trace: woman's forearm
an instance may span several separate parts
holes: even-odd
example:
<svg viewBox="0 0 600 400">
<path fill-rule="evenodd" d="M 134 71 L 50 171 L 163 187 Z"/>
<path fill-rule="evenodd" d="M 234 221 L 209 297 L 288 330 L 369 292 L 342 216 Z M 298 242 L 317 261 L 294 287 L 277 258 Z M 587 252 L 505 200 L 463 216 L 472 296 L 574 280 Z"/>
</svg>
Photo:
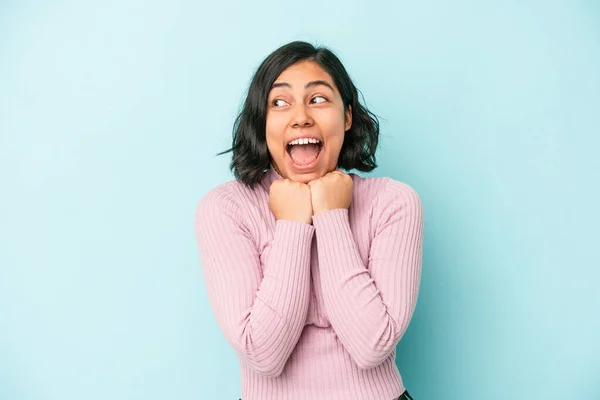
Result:
<svg viewBox="0 0 600 400">
<path fill-rule="evenodd" d="M 203 271 L 210 302 L 220 328 L 227 340 L 246 363 L 259 373 L 266 376 L 276 376 L 281 373 L 301 334 L 306 318 L 310 296 L 310 264 L 311 244 L 314 233 L 314 226 L 296 222 L 283 220 L 277 221 L 273 241 L 262 258 L 242 221 L 243 213 L 227 193 L 213 193 L 200 203 L 196 215 L 196 233 Z"/>
</svg>

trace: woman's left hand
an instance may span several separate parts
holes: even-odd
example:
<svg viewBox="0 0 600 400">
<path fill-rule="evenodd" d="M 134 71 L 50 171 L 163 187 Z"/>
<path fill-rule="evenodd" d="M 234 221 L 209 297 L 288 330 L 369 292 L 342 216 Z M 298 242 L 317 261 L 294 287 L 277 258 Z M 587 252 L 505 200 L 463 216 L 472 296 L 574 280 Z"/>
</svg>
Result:
<svg viewBox="0 0 600 400">
<path fill-rule="evenodd" d="M 352 201 L 353 187 L 353 182 L 351 176 L 339 170 L 335 170 L 318 179 L 312 181 L 308 183 L 311 193 L 311 199 L 313 211 L 313 215 L 330 210 L 344 208 L 348 209 Z"/>
</svg>

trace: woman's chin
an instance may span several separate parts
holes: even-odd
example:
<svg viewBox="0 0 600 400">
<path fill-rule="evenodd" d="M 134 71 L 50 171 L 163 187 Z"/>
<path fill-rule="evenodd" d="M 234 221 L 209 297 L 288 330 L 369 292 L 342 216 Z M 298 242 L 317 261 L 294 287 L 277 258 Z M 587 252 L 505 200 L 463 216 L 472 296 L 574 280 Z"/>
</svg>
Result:
<svg viewBox="0 0 600 400">
<path fill-rule="evenodd" d="M 291 168 L 286 171 L 287 178 L 294 181 L 306 184 L 314 180 L 318 179 L 327 174 L 326 168 L 320 167 L 316 168 L 306 171 L 298 171 Z"/>
<path fill-rule="evenodd" d="M 314 172 L 298 173 L 294 173 L 292 172 L 289 176 L 290 180 L 306 184 L 314 180 L 319 178 L 324 175 L 319 172 L 321 171 L 312 171 Z"/>
</svg>

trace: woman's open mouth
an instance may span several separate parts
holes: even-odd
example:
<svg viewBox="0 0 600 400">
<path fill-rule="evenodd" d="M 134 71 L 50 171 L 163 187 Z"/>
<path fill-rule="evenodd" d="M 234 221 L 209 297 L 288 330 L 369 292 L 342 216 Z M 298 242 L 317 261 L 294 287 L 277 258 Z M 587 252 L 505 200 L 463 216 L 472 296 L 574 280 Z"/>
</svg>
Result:
<svg viewBox="0 0 600 400">
<path fill-rule="evenodd" d="M 300 138 L 292 141 L 288 144 L 286 149 L 294 168 L 298 170 L 305 170 L 313 168 L 317 164 L 322 152 L 323 144 L 321 140 L 314 138 Z"/>
</svg>

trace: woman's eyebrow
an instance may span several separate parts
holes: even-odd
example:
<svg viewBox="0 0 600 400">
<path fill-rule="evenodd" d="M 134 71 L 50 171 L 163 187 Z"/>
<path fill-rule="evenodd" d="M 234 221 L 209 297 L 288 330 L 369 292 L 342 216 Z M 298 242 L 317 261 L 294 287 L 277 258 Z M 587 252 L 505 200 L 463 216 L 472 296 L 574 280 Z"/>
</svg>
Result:
<svg viewBox="0 0 600 400">
<path fill-rule="evenodd" d="M 323 80 L 314 80 L 316 81 L 312 81 L 308 82 L 305 86 L 305 89 L 316 86 L 322 85 L 327 87 L 333 91 L 334 91 L 332 85 L 327 82 Z M 292 88 L 292 87 L 289 83 L 285 82 L 277 82 L 272 85 L 271 89 L 274 89 L 280 87 Z"/>
<path fill-rule="evenodd" d="M 292 88 L 290 84 L 286 82 L 277 82 L 279 83 L 274 83 L 271 88 L 272 89 L 274 89 L 280 87 L 286 87 L 291 89 Z"/>
<path fill-rule="evenodd" d="M 322 85 L 327 87 L 333 91 L 334 91 L 332 85 L 327 82 L 323 80 L 318 80 L 309 82 L 305 85 L 305 89 L 316 86 L 318 86 Z"/>
</svg>

